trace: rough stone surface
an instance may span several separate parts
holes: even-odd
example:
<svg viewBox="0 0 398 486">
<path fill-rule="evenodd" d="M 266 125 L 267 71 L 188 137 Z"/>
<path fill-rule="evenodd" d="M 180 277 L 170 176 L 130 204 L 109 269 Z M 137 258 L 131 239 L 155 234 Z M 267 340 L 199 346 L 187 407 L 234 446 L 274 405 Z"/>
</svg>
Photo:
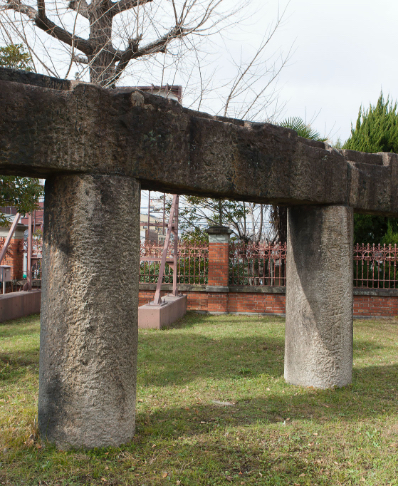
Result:
<svg viewBox="0 0 398 486">
<path fill-rule="evenodd" d="M 286 294 L 285 378 L 290 383 L 298 385 L 325 388 L 348 385 L 351 381 L 352 371 L 353 274 L 353 212 L 351 208 L 339 206 L 319 207 L 302 206 L 288 209 L 287 285 Z"/>
<path fill-rule="evenodd" d="M 132 89 L 106 90 L 91 84 L 63 82 L 37 75 L 0 69 L 0 172 L 6 174 L 48 177 L 57 173 L 81 172 L 125 175 L 136 178 L 145 189 L 157 189 L 174 193 L 193 194 L 269 203 L 292 205 L 330 204 L 351 206 L 358 211 L 394 215 L 398 216 L 398 156 L 394 154 L 368 154 L 350 151 L 338 151 L 324 143 L 311 141 L 298 137 L 295 131 L 267 124 L 257 124 L 209 115 L 185 109 L 176 102 Z"/>
<path fill-rule="evenodd" d="M 351 381 L 352 357 L 352 210 L 398 216 L 398 156 L 394 154 L 370 154 L 336 150 L 326 144 L 302 139 L 294 131 L 279 127 L 211 116 L 185 109 L 175 102 L 130 88 L 105 90 L 95 85 L 65 81 L 0 68 L 0 174 L 47 177 L 46 186 L 40 362 L 39 423 L 42 436 L 62 447 L 77 446 L 96 447 L 121 444 L 130 440 L 134 435 L 139 257 L 139 183 L 146 189 L 292 206 L 289 211 L 285 377 L 291 383 L 325 388 L 345 385 Z M 220 281 L 209 282 L 215 285 L 214 302 L 221 310 L 225 304 L 228 288 Z"/>
<path fill-rule="evenodd" d="M 133 438 L 135 425 L 138 284 L 139 266 L 139 184 L 131 178 L 97 175 L 73 175 L 49 178 L 46 182 L 42 291 L 39 404 L 39 425 L 42 436 L 61 447 L 98 447 L 125 443 Z"/>
</svg>

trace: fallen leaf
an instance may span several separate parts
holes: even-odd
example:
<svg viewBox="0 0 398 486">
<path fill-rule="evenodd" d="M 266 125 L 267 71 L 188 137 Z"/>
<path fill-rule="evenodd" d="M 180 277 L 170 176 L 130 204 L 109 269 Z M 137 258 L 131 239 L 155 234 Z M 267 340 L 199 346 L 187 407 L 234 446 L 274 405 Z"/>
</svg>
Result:
<svg viewBox="0 0 398 486">
<path fill-rule="evenodd" d="M 304 477 L 305 475 L 305 473 L 303 473 L 298 476 L 300 477 Z"/>
<path fill-rule="evenodd" d="M 162 478 L 166 478 L 168 475 L 167 471 L 166 473 L 165 471 L 162 475 Z"/>
</svg>

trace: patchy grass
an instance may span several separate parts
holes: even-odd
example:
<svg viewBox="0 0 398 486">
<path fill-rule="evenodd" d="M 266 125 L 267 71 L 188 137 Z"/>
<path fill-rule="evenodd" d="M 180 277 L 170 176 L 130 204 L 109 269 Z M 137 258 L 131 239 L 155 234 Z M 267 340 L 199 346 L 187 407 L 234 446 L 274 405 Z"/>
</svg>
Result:
<svg viewBox="0 0 398 486">
<path fill-rule="evenodd" d="M 398 320 L 354 321 L 354 385 L 339 389 L 325 391 L 287 385 L 283 379 L 284 321 L 279 318 L 232 316 L 205 316 L 190 313 L 172 329 L 161 331 L 139 331 L 137 431 L 134 441 L 122 447 L 91 450 L 59 451 L 37 438 L 36 422 L 38 383 L 39 321 L 38 316 L 0 324 L 0 485 L 182 485 L 187 486 L 206 485 L 398 485 L 398 353 Z"/>
</svg>

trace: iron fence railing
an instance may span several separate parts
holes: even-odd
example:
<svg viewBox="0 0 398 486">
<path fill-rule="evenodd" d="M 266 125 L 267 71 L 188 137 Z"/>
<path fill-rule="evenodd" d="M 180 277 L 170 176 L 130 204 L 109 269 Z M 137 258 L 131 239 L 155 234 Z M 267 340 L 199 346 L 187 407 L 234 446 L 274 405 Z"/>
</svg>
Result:
<svg viewBox="0 0 398 486">
<path fill-rule="evenodd" d="M 286 244 L 275 245 L 261 244 L 255 244 L 231 243 L 229 249 L 229 281 L 230 285 L 254 286 L 286 286 Z"/>
<path fill-rule="evenodd" d="M 231 242 L 229 246 L 229 284 L 243 286 L 286 286 L 286 244 L 277 245 L 257 244 L 247 244 Z M 365 288 L 398 289 L 398 245 L 372 245 L 358 244 L 354 246 L 353 265 L 353 282 L 355 288 Z M 177 283 L 182 284 L 202 285 L 208 283 L 208 274 L 209 258 L 208 245 L 196 245 L 180 244 L 178 250 Z M 160 262 L 163 250 L 163 246 L 141 242 L 140 283 L 156 283 L 158 278 Z M 41 279 L 41 265 L 42 243 L 40 238 L 34 238 L 32 242 L 32 279 Z M 170 265 L 166 265 L 163 283 L 173 283 L 173 270 Z M 141 259 L 150 257 L 157 259 L 157 261 L 149 261 Z M 27 253 L 27 244 L 25 240 L 23 252 Z M 170 263 L 172 259 L 171 253 L 167 259 Z"/>
<path fill-rule="evenodd" d="M 177 281 L 178 284 L 193 284 L 191 285 L 207 284 L 208 280 L 208 245 L 193 245 L 179 244 L 178 250 Z M 162 257 L 163 247 L 158 245 L 146 243 L 141 243 L 140 250 L 140 283 L 157 283 L 159 273 L 160 261 Z M 166 265 L 163 283 L 170 284 L 173 282 L 173 270 L 171 265 Z M 167 257 L 167 262 L 171 263 L 172 257 L 171 250 Z M 152 257 L 157 261 L 148 261 Z"/>
<path fill-rule="evenodd" d="M 398 251 L 397 245 L 370 245 L 358 244 L 354 246 L 354 287 L 359 288 L 370 288 L 393 289 L 398 288 L 397 255 Z"/>
</svg>

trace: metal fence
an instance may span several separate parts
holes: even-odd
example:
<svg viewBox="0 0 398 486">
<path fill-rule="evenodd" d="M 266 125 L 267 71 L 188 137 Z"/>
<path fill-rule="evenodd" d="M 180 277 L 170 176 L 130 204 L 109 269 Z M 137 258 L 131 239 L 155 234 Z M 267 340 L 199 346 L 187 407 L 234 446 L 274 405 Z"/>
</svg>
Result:
<svg viewBox="0 0 398 486">
<path fill-rule="evenodd" d="M 397 245 L 371 245 L 357 244 L 354 248 L 354 287 L 359 288 L 370 288 L 393 289 L 398 288 L 397 259 Z"/>
<path fill-rule="evenodd" d="M 41 237 L 32 237 L 32 256 L 31 267 L 32 279 L 37 280 L 41 279 L 42 275 L 42 261 L 43 241 Z M 27 259 L 28 251 L 28 240 L 25 238 L 23 246 L 24 259 Z M 23 272 L 23 278 L 26 278 L 26 274 L 27 270 Z"/>
<path fill-rule="evenodd" d="M 230 285 L 253 286 L 286 286 L 286 244 L 279 245 L 231 243 L 229 249 L 229 281 Z"/>
<path fill-rule="evenodd" d="M 286 286 L 286 245 L 247 244 L 231 242 L 229 246 L 229 284 L 244 286 Z M 373 245 L 357 244 L 354 248 L 354 288 L 369 288 L 394 289 L 398 288 L 398 272 L 397 268 L 398 254 L 397 245 Z M 178 250 L 177 280 L 178 284 L 208 284 L 208 245 L 192 245 L 180 244 Z M 160 262 L 163 250 L 163 246 L 141 242 L 140 283 L 156 283 L 158 278 Z M 42 244 L 41 239 L 34 238 L 32 245 L 32 279 L 41 279 L 41 262 Z M 172 283 L 173 277 L 173 271 L 170 265 L 166 265 L 163 283 Z M 27 252 L 27 244 L 25 240 L 23 252 Z M 146 261 L 148 257 L 157 259 L 157 261 Z M 169 254 L 167 260 L 171 261 L 173 255 Z"/>
<path fill-rule="evenodd" d="M 208 245 L 194 245 L 179 244 L 178 250 L 177 281 L 178 284 L 207 284 L 208 280 Z M 158 279 L 160 263 L 163 251 L 163 247 L 155 244 L 141 243 L 140 250 L 140 283 L 156 283 Z M 173 270 L 170 265 L 166 265 L 163 283 L 173 283 Z M 167 262 L 172 261 L 172 255 L 171 253 L 167 255 Z M 149 261 L 150 257 L 157 261 Z"/>
</svg>

